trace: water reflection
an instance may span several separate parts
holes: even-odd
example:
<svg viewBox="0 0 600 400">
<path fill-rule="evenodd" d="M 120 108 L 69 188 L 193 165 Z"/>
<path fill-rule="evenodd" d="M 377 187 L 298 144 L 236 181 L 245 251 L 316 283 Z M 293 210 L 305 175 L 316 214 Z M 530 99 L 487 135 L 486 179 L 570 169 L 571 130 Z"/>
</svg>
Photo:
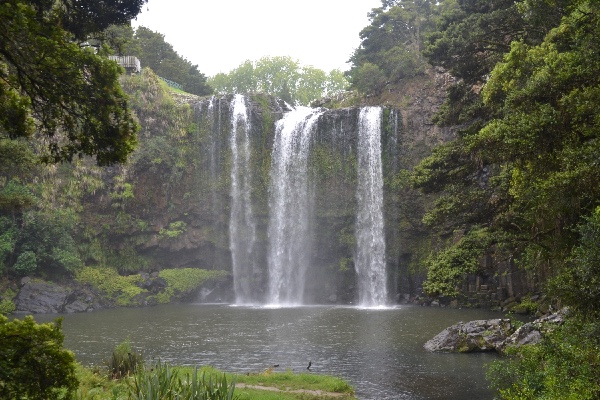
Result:
<svg viewBox="0 0 600 400">
<path fill-rule="evenodd" d="M 65 346 L 73 350 L 80 362 L 97 364 L 108 358 L 113 348 L 125 339 L 129 339 L 133 347 L 149 358 L 156 357 L 181 365 L 211 365 L 230 372 L 258 372 L 279 363 L 279 369 L 303 372 L 312 360 L 312 373 L 338 375 L 350 381 L 361 399 L 489 399 L 493 396 L 487 388 L 483 365 L 496 357 L 490 354 L 455 355 L 426 353 L 422 347 L 423 343 L 446 327 L 459 321 L 488 318 L 498 318 L 500 314 L 479 310 L 452 310 L 410 306 L 375 309 L 324 306 L 277 308 L 212 305 L 172 305 L 149 308 L 104 310 L 91 313 L 64 315 Z M 41 322 L 54 319 L 57 315 L 40 315 L 35 318 Z"/>
</svg>

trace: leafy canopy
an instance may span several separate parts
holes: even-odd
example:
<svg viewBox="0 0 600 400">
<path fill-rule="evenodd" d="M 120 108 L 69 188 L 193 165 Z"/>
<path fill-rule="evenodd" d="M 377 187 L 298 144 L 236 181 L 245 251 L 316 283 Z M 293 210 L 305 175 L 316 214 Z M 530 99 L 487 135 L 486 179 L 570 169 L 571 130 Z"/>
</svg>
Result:
<svg viewBox="0 0 600 400">
<path fill-rule="evenodd" d="M 220 73 L 211 78 L 209 82 L 218 93 L 265 93 L 274 95 L 291 104 L 309 105 L 313 101 L 326 96 L 332 96 L 346 89 L 348 83 L 340 70 L 333 70 L 328 73 L 311 66 L 302 66 L 298 61 L 288 57 L 264 57 L 255 62 L 248 60 L 235 69 L 226 74 Z"/>
<path fill-rule="evenodd" d="M 37 324 L 30 315 L 21 320 L 16 319 L 9 321 L 5 316 L 0 315 L 0 373 L 0 397 L 4 399 L 65 399 L 75 392 L 78 386 L 78 382 L 75 373 L 75 359 L 73 354 L 62 347 L 64 338 L 61 329 L 61 319 L 57 320 L 53 323 Z"/>
<path fill-rule="evenodd" d="M 588 259 L 580 254 L 586 247 L 580 241 L 584 231 L 576 229 L 600 204 L 600 167 L 596 160 L 600 150 L 599 90 L 600 62 L 600 5 L 591 1 L 575 1 L 572 7 L 561 8 L 568 15 L 537 44 L 522 38 L 511 43 L 508 51 L 494 67 L 478 99 L 484 107 L 483 115 L 474 115 L 455 141 L 439 148 L 415 169 L 414 183 L 424 191 L 441 193 L 434 209 L 429 211 L 426 218 L 435 227 L 461 229 L 468 235 L 470 230 L 486 227 L 490 246 L 487 251 L 503 251 L 503 256 L 525 267 L 554 276 L 564 273 L 566 262 Z M 431 268 L 429 278 L 431 287 L 441 287 L 446 278 Z M 537 0 L 521 2 L 517 12 L 530 11 L 540 5 Z M 573 257 L 570 252 L 579 244 L 579 248 Z M 528 24 L 536 14 L 528 14 Z M 476 257 L 481 257 L 487 250 L 482 250 Z"/>
<path fill-rule="evenodd" d="M 117 81 L 122 70 L 115 63 L 99 56 L 79 43 L 113 23 L 122 23 L 136 15 L 144 1 L 139 0 L 95 2 L 91 1 L 53 1 L 7 0 L 0 3 L 0 137 L 13 139 L 21 137 L 31 138 L 35 135 L 40 141 L 43 159 L 50 162 L 69 161 L 76 155 L 93 155 L 100 165 L 124 162 L 136 143 L 135 133 L 138 127 L 128 107 L 127 100 Z"/>
</svg>

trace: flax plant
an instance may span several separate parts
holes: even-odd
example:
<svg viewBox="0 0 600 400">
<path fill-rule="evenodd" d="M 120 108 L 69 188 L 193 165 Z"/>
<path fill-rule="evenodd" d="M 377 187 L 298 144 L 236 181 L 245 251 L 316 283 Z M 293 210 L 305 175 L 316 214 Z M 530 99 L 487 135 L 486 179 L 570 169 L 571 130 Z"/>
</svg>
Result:
<svg viewBox="0 0 600 400">
<path fill-rule="evenodd" d="M 199 373 L 198 368 L 196 366 L 192 374 L 186 373 L 181 377 L 178 371 L 173 369 L 168 363 L 163 363 L 159 361 L 152 369 L 139 369 L 134 378 L 130 391 L 130 399 L 135 400 L 234 400 L 239 398 L 239 396 L 234 396 L 235 384 L 233 380 L 229 385 L 225 374 L 218 375 Z"/>
</svg>

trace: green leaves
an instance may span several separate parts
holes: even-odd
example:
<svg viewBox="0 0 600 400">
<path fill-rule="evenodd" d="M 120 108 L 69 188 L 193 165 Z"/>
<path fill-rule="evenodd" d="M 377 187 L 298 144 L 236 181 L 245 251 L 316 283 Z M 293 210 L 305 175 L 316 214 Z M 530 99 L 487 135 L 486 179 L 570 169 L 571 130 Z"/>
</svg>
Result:
<svg viewBox="0 0 600 400">
<path fill-rule="evenodd" d="M 64 338 L 61 329 L 61 319 L 57 320 L 53 323 L 37 324 L 30 315 L 22 320 L 15 319 L 9 322 L 7 318 L 0 315 L 0 373 L 0 397 L 7 399 L 21 398 L 54 400 L 67 398 L 77 390 L 78 382 L 75 375 L 75 359 L 73 354 L 62 347 Z"/>
<path fill-rule="evenodd" d="M 441 294 L 451 296 L 455 296 L 459 294 L 459 284 L 462 282 L 464 275 L 478 272 L 480 258 L 483 257 L 493 242 L 489 230 L 486 228 L 474 227 L 454 244 L 437 254 L 432 254 L 426 262 L 427 270 L 427 280 L 423 285 L 423 289 L 428 293 L 436 295 Z"/>
<path fill-rule="evenodd" d="M 483 102 L 477 96 L 471 99 L 477 113 L 468 114 L 469 107 L 464 100 L 470 89 L 467 85 L 454 87 L 444 112 L 443 122 L 461 121 L 469 125 L 455 141 L 438 148 L 416 168 L 413 179 L 416 186 L 427 192 L 440 194 L 434 208 L 426 213 L 425 220 L 443 234 L 450 228 L 465 229 L 467 238 L 476 226 L 484 226 L 519 266 L 535 271 L 538 267 L 546 274 L 559 274 L 578 240 L 578 230 L 573 229 L 600 203 L 600 164 L 597 157 L 600 151 L 600 88 L 600 29 L 600 8 L 596 2 L 579 1 L 577 7 L 550 31 L 548 21 L 540 21 L 533 32 L 515 35 L 507 53 L 495 65 L 481 93 Z M 483 8 L 483 2 L 467 1 L 460 4 L 465 13 L 472 7 L 471 22 L 475 16 L 500 24 L 499 32 L 510 33 L 515 27 L 501 25 L 513 11 L 514 3 L 494 3 L 489 11 Z M 452 280 L 459 272 L 448 259 L 464 258 L 475 254 L 463 251 L 459 257 L 454 253 L 459 247 L 453 245 L 431 260 L 433 277 L 449 274 L 445 279 Z M 466 47 L 479 45 L 469 42 L 481 38 L 465 36 L 454 37 L 452 31 L 462 23 L 454 20 L 443 33 L 443 40 L 461 40 Z M 525 1 L 526 9 L 542 13 L 539 1 Z M 448 63 L 463 56 L 453 50 L 447 56 Z M 459 75 L 467 82 L 475 82 L 477 74 Z M 482 25 L 473 29 L 476 36 L 485 33 L 487 28 Z M 549 33 L 539 44 L 533 39 L 543 31 Z M 522 21 L 522 27 L 529 27 L 535 14 Z M 428 285 L 437 290 L 446 290 L 445 286 L 434 286 L 433 281 Z M 563 283 L 560 296 L 569 297 Z M 491 59 L 500 55 L 489 48 Z M 488 68 L 487 59 L 478 68 Z"/>
<path fill-rule="evenodd" d="M 346 89 L 348 83 L 340 70 L 333 70 L 329 73 L 310 66 L 302 66 L 296 59 L 281 57 L 264 57 L 256 61 L 247 60 L 235 69 L 226 74 L 220 73 L 209 79 L 209 83 L 214 87 L 216 92 L 223 94 L 228 93 L 266 93 L 278 97 L 291 104 L 309 105 L 313 101 L 326 96 L 333 96 Z"/>
<path fill-rule="evenodd" d="M 190 61 L 182 57 L 174 50 L 172 45 L 166 42 L 163 34 L 152 31 L 145 27 L 141 26 L 137 28 L 133 37 L 128 38 L 127 35 L 133 34 L 131 31 L 118 33 L 115 28 L 111 28 L 110 33 L 114 34 L 109 41 L 109 45 L 119 48 L 121 48 L 124 40 L 127 44 L 126 48 L 131 52 L 127 55 L 137 55 L 143 67 L 151 68 L 157 75 L 181 84 L 186 92 L 201 96 L 211 94 L 213 90 L 207 83 L 205 75 L 200 72 L 197 65 L 193 65 Z"/>
<path fill-rule="evenodd" d="M 373 9 L 369 16 L 371 23 L 360 32 L 361 44 L 349 60 L 353 64 L 349 74 L 353 87 L 365 94 L 380 94 L 384 86 L 390 82 L 394 83 L 404 78 L 414 77 L 424 72 L 426 64 L 421 52 L 424 37 L 433 27 L 433 15 L 436 8 L 435 2 L 427 0 L 414 1 L 410 0 L 404 0 L 384 3 L 384 7 Z"/>
<path fill-rule="evenodd" d="M 118 82 L 120 70 L 116 63 L 100 57 L 72 41 L 73 35 L 58 23 L 54 10 L 41 14 L 30 2 L 22 0 L 9 0 L 0 4 L 0 114 L 0 131 L 9 138 L 30 137 L 35 130 L 45 138 L 43 159 L 50 162 L 69 161 L 76 155 L 95 155 L 98 164 L 105 165 L 125 161 L 136 143 L 135 133 L 138 127 L 127 106 L 127 100 Z M 89 28 L 82 28 L 82 32 L 89 32 Z M 76 24 L 66 23 L 74 28 Z"/>
</svg>

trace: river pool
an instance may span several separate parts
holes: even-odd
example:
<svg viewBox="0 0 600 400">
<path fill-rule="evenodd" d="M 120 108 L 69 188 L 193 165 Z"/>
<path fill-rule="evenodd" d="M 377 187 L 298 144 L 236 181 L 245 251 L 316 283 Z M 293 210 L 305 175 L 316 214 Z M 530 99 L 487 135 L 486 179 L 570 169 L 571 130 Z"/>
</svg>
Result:
<svg viewBox="0 0 600 400">
<path fill-rule="evenodd" d="M 210 365 L 228 372 L 260 372 L 276 364 L 276 370 L 305 372 L 310 360 L 312 373 L 340 376 L 352 383 L 359 399 L 470 399 L 490 399 L 494 396 L 487 386 L 484 365 L 497 358 L 496 354 L 431 354 L 422 349 L 424 343 L 445 328 L 460 321 L 503 317 L 498 313 L 482 310 L 456 310 L 415 306 L 402 306 L 380 309 L 366 309 L 338 306 L 310 306 L 282 308 L 235 306 L 220 304 L 184 304 L 139 308 L 126 308 L 103 310 L 87 313 L 62 315 L 66 347 L 74 351 L 78 360 L 85 364 L 101 364 L 108 358 L 116 345 L 127 339 L 135 350 L 141 352 L 147 359 L 156 358 L 180 365 Z M 55 315 L 36 315 L 37 322 L 52 321 Z"/>
</svg>

